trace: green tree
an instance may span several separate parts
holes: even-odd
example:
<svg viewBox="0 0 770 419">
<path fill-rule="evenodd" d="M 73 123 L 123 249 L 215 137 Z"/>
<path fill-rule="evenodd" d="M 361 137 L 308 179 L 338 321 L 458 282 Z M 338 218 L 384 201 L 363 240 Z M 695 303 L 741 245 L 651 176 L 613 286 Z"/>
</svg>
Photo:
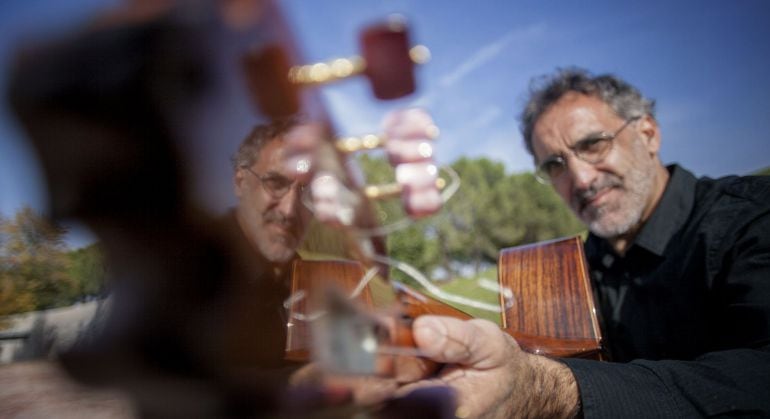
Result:
<svg viewBox="0 0 770 419">
<path fill-rule="evenodd" d="M 2 239 L 0 243 L 0 314 L 7 314 L 34 309 L 43 309 L 60 306 L 71 302 L 76 291 L 76 285 L 69 273 L 69 261 L 63 239 L 66 232 L 62 227 L 53 224 L 27 207 L 17 212 L 12 220 L 3 219 L 0 228 Z"/>
<path fill-rule="evenodd" d="M 68 252 L 67 255 L 69 259 L 69 275 L 74 281 L 76 287 L 74 291 L 76 296 L 90 296 L 102 294 L 104 290 L 106 271 L 105 273 L 104 257 L 98 244 L 93 244 L 83 248 Z"/>
<path fill-rule="evenodd" d="M 432 224 L 432 219 L 424 220 L 410 221 L 403 208 L 401 200 L 395 197 L 391 199 L 380 200 L 374 203 L 374 209 L 379 225 L 387 227 L 399 224 L 399 228 L 387 235 L 386 239 L 388 254 L 393 259 L 407 263 L 423 272 L 431 272 L 437 264 L 437 241 Z M 394 170 L 384 158 L 363 154 L 358 159 L 358 163 L 368 184 L 388 184 L 395 182 L 395 175 Z M 397 270 L 391 272 L 392 277 L 408 282 L 412 282 Z"/>
<path fill-rule="evenodd" d="M 581 223 L 550 186 L 541 184 L 531 173 L 522 173 L 511 176 L 512 182 L 511 188 L 522 192 L 522 196 L 516 201 L 516 209 L 511 214 L 511 219 L 516 220 L 523 232 L 522 236 L 518 240 L 507 243 L 502 247 L 506 247 L 535 242 L 582 233 L 586 227 Z"/>
<path fill-rule="evenodd" d="M 454 198 L 448 202 L 438 226 L 440 239 L 442 243 L 442 253 L 443 267 L 452 276 L 456 275 L 456 269 L 450 265 L 452 261 L 472 265 L 476 273 L 485 264 L 494 263 L 498 250 L 499 238 L 510 233 L 502 230 L 507 226 L 500 221 L 506 219 L 505 209 L 500 206 L 505 202 L 499 185 L 505 182 L 506 175 L 503 164 L 486 159 L 473 159 L 461 158 L 451 166 L 457 172 L 461 180 L 461 186 Z"/>
<path fill-rule="evenodd" d="M 561 201 L 551 187 L 539 183 L 531 173 L 507 174 L 503 164 L 484 158 L 471 159 L 461 158 L 451 165 L 461 178 L 461 188 L 438 215 L 416 222 L 388 236 L 388 249 L 392 258 L 409 263 L 423 272 L 435 277 L 436 272 L 442 273 L 449 278 L 457 277 L 461 268 L 471 268 L 476 274 L 496 264 L 499 251 L 503 248 L 581 233 L 585 228 Z M 358 159 L 369 183 L 387 183 L 393 181 L 393 170 L 384 159 L 363 155 Z M 377 202 L 376 209 L 380 223 L 389 224 L 407 219 L 398 199 Z"/>
<path fill-rule="evenodd" d="M 439 217 L 438 226 L 443 258 L 447 258 L 451 261 L 472 266 L 475 274 L 496 263 L 499 250 L 503 248 L 580 233 L 584 228 L 550 187 L 540 184 L 531 173 L 507 174 L 502 164 L 485 158 L 473 159 L 462 158 L 452 165 L 462 180 L 462 185 L 456 196 L 447 204 L 443 215 Z M 450 269 L 451 275 L 457 273 Z"/>
</svg>

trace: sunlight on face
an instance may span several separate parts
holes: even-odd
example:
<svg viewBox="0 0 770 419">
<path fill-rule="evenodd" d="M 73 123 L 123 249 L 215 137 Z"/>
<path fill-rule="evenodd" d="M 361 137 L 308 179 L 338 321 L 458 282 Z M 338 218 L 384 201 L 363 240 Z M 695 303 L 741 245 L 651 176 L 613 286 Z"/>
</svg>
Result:
<svg viewBox="0 0 770 419">
<path fill-rule="evenodd" d="M 302 204 L 298 188 L 294 185 L 284 196 L 277 198 L 268 193 L 258 176 L 284 176 L 284 142 L 279 140 L 273 140 L 264 145 L 256 162 L 250 167 L 251 171 L 239 168 L 235 178 L 235 190 L 239 200 L 236 210 L 239 223 L 250 242 L 271 262 L 282 263 L 290 260 L 304 237 L 310 217 L 310 211 Z"/>
<path fill-rule="evenodd" d="M 567 161 L 567 170 L 553 181 L 554 188 L 575 213 L 595 235 L 606 238 L 616 237 L 627 233 L 642 223 L 645 212 L 655 198 L 655 180 L 652 176 L 659 165 L 656 154 L 650 152 L 641 139 L 634 123 L 618 134 L 608 155 L 598 163 L 590 164 L 578 159 L 568 148 L 575 143 L 590 136 L 614 132 L 626 122 L 620 118 L 600 99 L 574 93 L 568 93 L 548 109 L 537 121 L 533 135 L 533 146 L 537 160 L 542 161 L 550 155 L 563 155 Z"/>
</svg>

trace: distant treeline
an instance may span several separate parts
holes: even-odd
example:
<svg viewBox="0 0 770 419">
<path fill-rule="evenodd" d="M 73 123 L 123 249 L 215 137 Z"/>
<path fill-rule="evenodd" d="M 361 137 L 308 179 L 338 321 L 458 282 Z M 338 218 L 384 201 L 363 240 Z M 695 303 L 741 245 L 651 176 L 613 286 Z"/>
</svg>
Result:
<svg viewBox="0 0 770 419">
<path fill-rule="evenodd" d="M 507 173 L 503 164 L 484 158 L 471 159 L 461 158 L 450 166 L 461 178 L 461 186 L 439 214 L 417 222 L 388 236 L 388 247 L 391 257 L 408 263 L 434 278 L 452 279 L 461 276 L 475 275 L 497 263 L 499 249 L 508 247 L 582 233 L 586 229 L 562 202 L 550 186 L 541 184 L 531 173 Z M 385 160 L 364 155 L 359 160 L 370 184 L 393 182 L 393 170 Z M 405 218 L 399 200 L 379 202 L 378 212 L 381 224 L 389 224 Z M 449 178 L 444 172 L 441 177 Z"/>
<path fill-rule="evenodd" d="M 0 316 L 10 314 L 65 306 L 99 294 L 103 292 L 105 273 L 102 253 L 96 244 L 77 250 L 68 249 L 63 240 L 67 230 L 50 222 L 44 217 L 29 208 L 23 208 L 10 219 L 0 217 Z"/>
<path fill-rule="evenodd" d="M 494 265 L 501 248 L 581 233 L 585 229 L 562 203 L 551 187 L 541 184 L 529 173 L 507 174 L 504 165 L 490 160 L 461 158 L 450 166 L 462 178 L 460 188 L 439 214 L 413 223 L 387 237 L 388 252 L 392 258 L 408 263 L 434 279 L 448 279 L 475 274 Z M 66 247 L 64 240 L 66 230 L 50 222 L 29 208 L 24 208 L 10 219 L 0 218 L 0 315 L 65 306 L 104 292 L 106 273 L 103 255 L 97 243 L 75 251 Z M 370 183 L 388 183 L 394 180 L 393 170 L 384 159 L 362 156 L 359 162 Z M 378 202 L 376 212 L 383 226 L 406 219 L 399 199 Z M 441 177 L 450 178 L 445 172 Z"/>
</svg>

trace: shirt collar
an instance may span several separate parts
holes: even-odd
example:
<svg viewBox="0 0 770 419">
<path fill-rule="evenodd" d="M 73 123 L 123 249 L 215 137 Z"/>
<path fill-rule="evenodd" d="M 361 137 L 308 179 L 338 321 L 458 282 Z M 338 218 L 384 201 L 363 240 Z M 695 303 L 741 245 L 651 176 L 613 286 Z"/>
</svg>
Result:
<svg viewBox="0 0 770 419">
<path fill-rule="evenodd" d="M 695 197 L 695 188 L 697 180 L 693 174 L 679 166 L 674 164 L 667 167 L 671 175 L 660 201 L 648 220 L 647 220 L 634 240 L 631 247 L 638 246 L 658 256 L 662 256 L 666 247 L 675 234 L 684 226 L 693 208 Z M 606 241 L 590 233 L 586 246 L 593 249 L 610 248 Z"/>
<path fill-rule="evenodd" d="M 662 256 L 668 243 L 686 222 L 692 210 L 694 203 L 696 180 L 693 174 L 677 165 L 667 166 L 671 176 L 659 203 L 635 239 L 633 244 L 644 248 L 658 256 Z"/>
</svg>

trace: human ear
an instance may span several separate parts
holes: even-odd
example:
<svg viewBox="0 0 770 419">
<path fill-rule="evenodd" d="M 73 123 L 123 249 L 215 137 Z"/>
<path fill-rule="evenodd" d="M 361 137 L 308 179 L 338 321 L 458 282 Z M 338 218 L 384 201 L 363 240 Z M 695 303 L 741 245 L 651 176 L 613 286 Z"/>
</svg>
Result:
<svg viewBox="0 0 770 419">
<path fill-rule="evenodd" d="M 244 174 L 244 170 L 238 168 L 233 176 L 233 187 L 234 193 L 236 197 L 241 198 L 244 192 L 244 188 L 246 187 L 245 182 L 246 182 Z"/>
<path fill-rule="evenodd" d="M 660 134 L 659 127 L 656 120 L 651 115 L 645 115 L 639 122 L 638 127 L 638 131 L 648 151 L 652 155 L 657 155 L 660 148 Z"/>
</svg>

